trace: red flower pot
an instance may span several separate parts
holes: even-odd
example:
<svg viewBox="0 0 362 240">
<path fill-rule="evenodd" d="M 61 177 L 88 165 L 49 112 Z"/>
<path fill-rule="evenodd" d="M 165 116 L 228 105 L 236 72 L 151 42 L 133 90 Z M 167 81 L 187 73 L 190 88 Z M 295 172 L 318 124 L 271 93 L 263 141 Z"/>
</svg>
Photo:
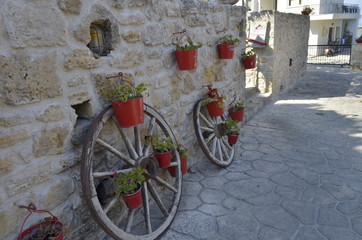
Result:
<svg viewBox="0 0 362 240">
<path fill-rule="evenodd" d="M 218 44 L 217 49 L 218 47 L 218 52 L 220 60 L 221 59 L 232 59 L 234 54 L 234 52 L 235 44 Z"/>
<path fill-rule="evenodd" d="M 215 117 L 220 116 L 222 115 L 224 111 L 224 107 L 221 107 L 220 108 L 219 103 L 223 101 L 224 100 L 218 100 L 220 101 L 216 101 L 208 103 L 206 106 L 210 116 Z"/>
<path fill-rule="evenodd" d="M 159 164 L 159 167 L 162 168 L 166 168 L 170 167 L 171 159 L 171 151 L 163 153 L 155 153 L 155 156 Z"/>
<path fill-rule="evenodd" d="M 241 61 L 243 61 L 244 68 L 247 69 L 251 69 L 256 67 L 256 56 L 254 57 L 245 58 Z"/>
<path fill-rule="evenodd" d="M 178 50 L 178 48 L 175 52 L 176 60 L 178 64 L 179 70 L 192 70 L 196 68 L 197 64 L 197 59 L 198 49 L 188 50 Z"/>
<path fill-rule="evenodd" d="M 362 39 L 356 39 L 356 41 L 355 39 L 356 43 L 362 43 Z"/>
<path fill-rule="evenodd" d="M 244 118 L 244 109 L 240 109 L 242 110 L 235 111 L 229 110 L 229 112 L 231 119 L 239 122 L 242 122 Z"/>
<path fill-rule="evenodd" d="M 115 113 L 115 115 L 121 127 L 124 128 L 132 127 L 143 123 L 144 121 L 143 101 L 143 97 L 132 99 L 131 100 L 124 102 L 112 102 L 112 107 Z"/>
<path fill-rule="evenodd" d="M 182 157 L 181 160 L 181 169 L 182 175 L 185 175 L 187 172 L 187 157 Z M 176 166 L 172 166 L 168 168 L 168 170 L 170 174 L 172 177 L 176 177 Z"/>
<path fill-rule="evenodd" d="M 140 207 L 142 204 L 142 196 L 141 192 L 142 186 L 139 182 L 138 184 L 138 188 L 136 191 L 136 192 L 129 194 L 121 194 L 122 197 L 126 204 L 128 208 L 132 209 Z"/>
<path fill-rule="evenodd" d="M 45 223 L 41 222 L 40 223 L 32 226 L 24 231 L 22 231 L 18 237 L 18 240 L 28 239 L 31 237 L 36 235 L 40 226 L 41 225 Z M 60 222 L 58 220 L 55 216 L 52 221 L 51 225 L 53 225 L 62 232 L 57 235 L 59 236 L 55 236 L 51 239 L 58 240 L 62 240 L 63 238 L 63 224 Z"/>
<path fill-rule="evenodd" d="M 239 136 L 240 135 L 230 135 L 232 134 L 228 135 L 228 142 L 231 146 L 232 145 L 236 144 L 237 140 Z"/>
</svg>

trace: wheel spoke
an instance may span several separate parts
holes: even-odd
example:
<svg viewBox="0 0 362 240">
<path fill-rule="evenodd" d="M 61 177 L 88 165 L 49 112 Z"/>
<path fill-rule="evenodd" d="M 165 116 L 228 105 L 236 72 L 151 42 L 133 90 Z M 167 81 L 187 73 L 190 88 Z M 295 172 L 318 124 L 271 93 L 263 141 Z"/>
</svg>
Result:
<svg viewBox="0 0 362 240">
<path fill-rule="evenodd" d="M 96 140 L 97 143 L 105 148 L 112 153 L 120 158 L 124 161 L 128 163 L 129 164 L 134 165 L 135 163 L 135 161 L 131 159 L 114 148 L 110 145 L 104 141 L 98 138 Z"/>
<path fill-rule="evenodd" d="M 226 146 L 230 151 L 232 148 L 232 146 L 230 146 L 226 139 L 222 138 L 223 145 Z"/>
<path fill-rule="evenodd" d="M 111 176 L 115 175 L 115 172 L 120 173 L 124 173 L 132 170 L 134 168 L 126 168 L 128 169 L 116 170 L 112 171 L 98 172 L 93 172 L 92 175 L 94 178 L 100 178 L 104 177 Z"/>
<path fill-rule="evenodd" d="M 120 133 L 130 155 L 133 159 L 137 159 L 139 157 L 137 153 L 131 143 L 127 135 L 125 134 L 124 129 L 119 126 L 119 124 L 116 124 L 117 127 Z"/>
<path fill-rule="evenodd" d="M 176 193 L 177 193 L 177 189 L 175 188 L 171 185 L 165 181 L 161 178 L 157 176 L 154 178 L 153 179 L 163 185 L 168 188 L 172 191 Z"/>
<path fill-rule="evenodd" d="M 129 209 L 128 212 L 127 222 L 125 230 L 125 232 L 130 232 L 131 230 L 132 225 L 134 217 L 135 211 L 137 209 Z"/>
<path fill-rule="evenodd" d="M 104 211 L 106 214 L 111 210 L 118 200 L 119 198 L 119 196 L 116 196 L 105 206 Z"/>
<path fill-rule="evenodd" d="M 229 159 L 229 154 L 226 148 L 225 147 L 223 140 L 221 139 L 220 143 L 223 154 L 226 156 L 226 159 Z"/>
<path fill-rule="evenodd" d="M 140 133 L 139 126 L 135 126 L 134 128 L 135 144 L 137 153 L 140 157 L 142 154 L 142 144 L 140 136 Z"/>
<path fill-rule="evenodd" d="M 218 138 L 214 138 L 212 142 L 212 144 L 211 149 L 212 147 L 211 151 L 213 156 L 215 156 L 216 149 L 217 139 Z"/>
<path fill-rule="evenodd" d="M 206 127 L 200 126 L 200 129 L 208 132 L 214 132 L 214 129 L 213 129 Z"/>
<path fill-rule="evenodd" d="M 221 161 L 225 161 L 224 160 L 221 147 L 220 140 L 219 138 L 217 141 L 217 147 L 219 156 Z"/>
<path fill-rule="evenodd" d="M 200 114 L 199 115 L 202 120 L 211 128 L 213 128 L 213 124 L 200 112 Z"/>
<path fill-rule="evenodd" d="M 148 189 L 151 195 L 160 209 L 164 215 L 165 217 L 169 216 L 169 214 L 163 203 L 161 199 L 152 185 L 151 182 L 147 182 Z"/>
<path fill-rule="evenodd" d="M 143 182 L 142 194 L 143 202 L 144 214 L 145 218 L 145 222 L 147 230 L 148 233 L 152 233 L 152 229 L 150 215 L 149 199 L 148 192 L 147 183 L 145 182 Z"/>
<path fill-rule="evenodd" d="M 146 136 L 149 136 L 153 135 L 154 130 L 156 125 L 156 120 L 153 116 L 150 121 Z M 143 150 L 143 156 L 147 156 L 149 155 L 150 147 L 151 149 L 151 144 L 147 145 L 144 145 Z"/>
<path fill-rule="evenodd" d="M 213 133 L 206 139 L 205 140 L 206 145 L 207 144 L 213 139 L 214 139 L 215 135 L 216 137 L 215 133 Z"/>
</svg>

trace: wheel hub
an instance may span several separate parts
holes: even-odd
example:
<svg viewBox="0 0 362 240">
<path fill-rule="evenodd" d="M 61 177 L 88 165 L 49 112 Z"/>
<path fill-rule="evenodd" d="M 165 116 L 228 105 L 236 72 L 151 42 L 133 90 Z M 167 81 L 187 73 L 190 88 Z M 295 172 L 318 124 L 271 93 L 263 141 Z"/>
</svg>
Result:
<svg viewBox="0 0 362 240">
<path fill-rule="evenodd" d="M 137 160 L 137 164 L 136 165 L 141 167 L 147 170 L 147 174 L 150 178 L 154 178 L 158 175 L 159 169 L 158 163 L 156 159 L 149 157 L 142 157 Z"/>
<path fill-rule="evenodd" d="M 220 124 L 215 124 L 214 127 L 214 132 L 217 138 L 222 138 L 226 133 L 225 134 L 226 126 L 225 128 L 226 124 L 224 123 L 218 123 Z"/>
</svg>

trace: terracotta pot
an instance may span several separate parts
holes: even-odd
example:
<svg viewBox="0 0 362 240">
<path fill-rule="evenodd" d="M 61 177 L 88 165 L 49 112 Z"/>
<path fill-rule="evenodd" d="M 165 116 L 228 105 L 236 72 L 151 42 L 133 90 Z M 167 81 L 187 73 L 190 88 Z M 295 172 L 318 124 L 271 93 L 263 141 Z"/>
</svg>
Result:
<svg viewBox="0 0 362 240">
<path fill-rule="evenodd" d="M 356 43 L 362 43 L 362 39 L 356 39 L 356 41 L 355 39 Z"/>
<path fill-rule="evenodd" d="M 256 57 L 248 57 L 250 58 L 245 58 L 241 61 L 243 61 L 244 68 L 247 69 L 251 69 L 256 67 Z"/>
<path fill-rule="evenodd" d="M 220 108 L 219 103 L 223 101 L 224 100 L 218 100 L 220 101 L 216 101 L 208 103 L 206 106 L 210 116 L 215 117 L 220 116 L 222 115 L 224 111 L 224 107 L 221 107 Z"/>
<path fill-rule="evenodd" d="M 172 154 L 170 150 L 169 152 L 161 153 L 156 152 L 155 155 L 156 158 L 159 164 L 159 167 L 162 168 L 166 168 L 170 167 L 171 159 Z"/>
<path fill-rule="evenodd" d="M 230 134 L 229 136 L 228 134 L 228 142 L 231 146 L 232 145 L 236 144 L 237 140 L 239 136 L 240 135 L 234 135 Z"/>
<path fill-rule="evenodd" d="M 121 127 L 124 128 L 132 127 L 143 123 L 144 121 L 143 99 L 143 97 L 132 99 L 131 100 L 124 102 L 112 102 L 112 107 L 115 113 L 115 115 Z"/>
<path fill-rule="evenodd" d="M 180 71 L 181 70 L 191 70 L 196 69 L 197 65 L 197 59 L 198 49 L 188 50 L 178 50 L 178 48 L 175 52 L 176 60 Z"/>
<path fill-rule="evenodd" d="M 181 160 L 181 169 L 182 175 L 185 175 L 187 172 L 187 157 L 182 157 Z M 176 177 L 176 166 L 172 166 L 168 168 L 168 170 L 170 174 L 172 177 Z"/>
<path fill-rule="evenodd" d="M 142 204 L 142 196 L 141 192 L 142 186 L 139 182 L 138 184 L 138 188 L 134 193 L 128 194 L 121 194 L 122 197 L 126 204 L 128 208 L 132 209 L 140 207 Z"/>
<path fill-rule="evenodd" d="M 39 222 L 41 223 L 34 225 L 27 229 L 21 232 L 22 233 L 18 236 L 18 240 L 28 239 L 31 237 L 36 235 L 41 224 L 45 224 L 43 222 Z M 61 230 L 61 233 L 57 236 L 55 236 L 51 239 L 58 240 L 62 240 L 63 238 L 63 224 L 56 219 L 58 218 L 53 218 L 52 222 L 52 226 L 53 225 L 60 230 Z"/>
<path fill-rule="evenodd" d="M 218 44 L 217 49 L 218 47 L 218 52 L 220 60 L 221 59 L 232 59 L 234 54 L 234 52 L 235 44 Z"/>
<path fill-rule="evenodd" d="M 244 118 L 244 109 L 240 109 L 242 110 L 235 111 L 229 110 L 229 112 L 231 119 L 239 122 L 242 122 Z"/>
</svg>

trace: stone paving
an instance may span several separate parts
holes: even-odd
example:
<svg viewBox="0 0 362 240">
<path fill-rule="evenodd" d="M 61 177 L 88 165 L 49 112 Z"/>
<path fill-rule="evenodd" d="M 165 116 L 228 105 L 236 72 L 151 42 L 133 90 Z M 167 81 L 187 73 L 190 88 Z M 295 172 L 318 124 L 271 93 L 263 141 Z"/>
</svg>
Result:
<svg viewBox="0 0 362 240">
<path fill-rule="evenodd" d="M 165 240 L 196 240 L 200 239 L 219 240 L 362 240 L 362 72 L 338 67 L 308 67 L 308 79 L 296 85 L 277 100 L 266 107 L 242 128 L 242 133 L 237 146 L 237 152 L 231 165 L 224 169 L 212 165 L 206 158 L 190 169 L 183 182 L 183 191 L 179 210 L 169 230 L 160 239 Z"/>
</svg>

